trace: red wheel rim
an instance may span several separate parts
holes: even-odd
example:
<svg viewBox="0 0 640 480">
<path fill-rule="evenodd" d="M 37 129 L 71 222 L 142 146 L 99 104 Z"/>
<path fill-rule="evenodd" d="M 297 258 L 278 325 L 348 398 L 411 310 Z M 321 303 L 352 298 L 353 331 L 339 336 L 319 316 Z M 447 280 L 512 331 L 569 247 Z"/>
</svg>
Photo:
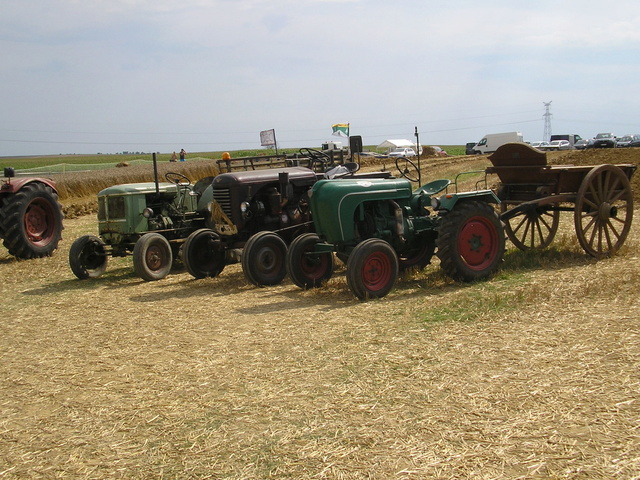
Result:
<svg viewBox="0 0 640 480">
<path fill-rule="evenodd" d="M 469 268 L 473 270 L 482 270 L 488 267 L 495 259 L 498 252 L 498 241 L 496 228 L 490 220 L 482 216 L 476 216 L 469 219 L 461 228 L 457 244 L 459 254 Z"/>
<path fill-rule="evenodd" d="M 149 247 L 146 253 L 145 257 L 146 263 L 149 269 L 153 271 L 157 271 L 161 269 L 165 263 L 165 252 L 163 248 L 159 246 L 154 245 Z"/>
<path fill-rule="evenodd" d="M 25 231 L 30 241 L 34 244 L 39 246 L 43 246 L 49 243 L 53 237 L 54 229 L 54 213 L 52 208 L 47 201 L 34 200 L 28 207 L 24 217 Z"/>
<path fill-rule="evenodd" d="M 361 273 L 362 280 L 367 289 L 371 291 L 377 291 L 383 289 L 389 282 L 392 276 L 392 269 L 391 262 L 388 256 L 380 252 L 375 252 L 368 256 L 365 261 L 362 268 Z"/>
<path fill-rule="evenodd" d="M 301 271 L 308 279 L 317 280 L 323 277 L 323 274 L 327 271 L 329 267 L 328 265 L 330 257 L 328 254 L 319 254 L 311 255 L 307 253 L 314 250 L 315 246 L 313 244 L 305 248 L 299 265 Z"/>
</svg>

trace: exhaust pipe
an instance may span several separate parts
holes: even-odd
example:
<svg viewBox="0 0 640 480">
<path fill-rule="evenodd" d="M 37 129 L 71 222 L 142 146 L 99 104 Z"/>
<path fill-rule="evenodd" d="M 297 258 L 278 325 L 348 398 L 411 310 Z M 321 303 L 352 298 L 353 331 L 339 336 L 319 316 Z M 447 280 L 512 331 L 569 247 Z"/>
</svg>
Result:
<svg viewBox="0 0 640 480">
<path fill-rule="evenodd" d="M 154 172 L 154 178 L 156 190 L 156 195 L 159 195 L 159 183 L 158 174 L 157 161 L 156 154 L 155 151 L 152 155 Z"/>
</svg>

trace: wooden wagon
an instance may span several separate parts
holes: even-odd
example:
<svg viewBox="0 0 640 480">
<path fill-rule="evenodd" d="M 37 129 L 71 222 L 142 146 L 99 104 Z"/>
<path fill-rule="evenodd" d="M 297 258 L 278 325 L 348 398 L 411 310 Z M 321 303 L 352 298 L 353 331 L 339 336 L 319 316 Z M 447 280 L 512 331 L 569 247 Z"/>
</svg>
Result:
<svg viewBox="0 0 640 480">
<path fill-rule="evenodd" d="M 486 168 L 486 174 L 496 174 L 500 181 L 496 192 L 501 201 L 501 215 L 508 238 L 520 249 L 545 248 L 551 243 L 558 229 L 560 211 L 573 211 L 576 234 L 580 244 L 587 253 L 598 258 L 614 254 L 623 244 L 629 232 L 633 214 L 633 193 L 629 181 L 637 167 L 631 164 L 589 166 L 547 165 L 546 154 L 523 143 L 511 143 L 501 147 L 488 157 L 494 166 Z"/>
</svg>

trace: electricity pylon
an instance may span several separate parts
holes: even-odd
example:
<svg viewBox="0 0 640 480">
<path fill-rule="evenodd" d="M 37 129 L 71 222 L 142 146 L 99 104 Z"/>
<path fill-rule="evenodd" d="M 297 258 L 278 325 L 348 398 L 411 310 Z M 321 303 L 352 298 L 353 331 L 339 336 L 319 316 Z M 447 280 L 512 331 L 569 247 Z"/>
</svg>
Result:
<svg viewBox="0 0 640 480">
<path fill-rule="evenodd" d="M 545 117 L 544 127 L 544 131 L 542 141 L 549 141 L 552 134 L 551 123 L 551 118 L 552 114 L 550 112 L 550 106 L 553 101 L 543 102 L 545 108 L 544 119 Z"/>
</svg>

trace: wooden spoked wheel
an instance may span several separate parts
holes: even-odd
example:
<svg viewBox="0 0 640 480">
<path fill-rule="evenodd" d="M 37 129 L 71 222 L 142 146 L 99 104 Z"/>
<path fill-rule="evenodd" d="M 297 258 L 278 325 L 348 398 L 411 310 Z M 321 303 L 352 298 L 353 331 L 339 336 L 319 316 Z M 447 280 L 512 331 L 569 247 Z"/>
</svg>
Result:
<svg viewBox="0 0 640 480">
<path fill-rule="evenodd" d="M 545 207 L 533 205 L 531 207 L 506 221 L 505 224 L 505 231 L 509 239 L 515 246 L 521 250 L 536 249 L 542 249 L 548 247 L 555 237 L 558 228 L 560 212 L 557 210 L 551 210 Z M 501 205 L 501 214 L 514 207 L 504 202 Z"/>
<path fill-rule="evenodd" d="M 623 244 L 629 232 L 632 221 L 633 209 L 633 193 L 628 179 L 623 170 L 614 165 L 601 165 L 590 170 L 583 180 L 577 194 L 574 216 L 576 232 L 580 244 L 587 253 L 597 258 L 601 258 L 615 254 Z"/>
</svg>

